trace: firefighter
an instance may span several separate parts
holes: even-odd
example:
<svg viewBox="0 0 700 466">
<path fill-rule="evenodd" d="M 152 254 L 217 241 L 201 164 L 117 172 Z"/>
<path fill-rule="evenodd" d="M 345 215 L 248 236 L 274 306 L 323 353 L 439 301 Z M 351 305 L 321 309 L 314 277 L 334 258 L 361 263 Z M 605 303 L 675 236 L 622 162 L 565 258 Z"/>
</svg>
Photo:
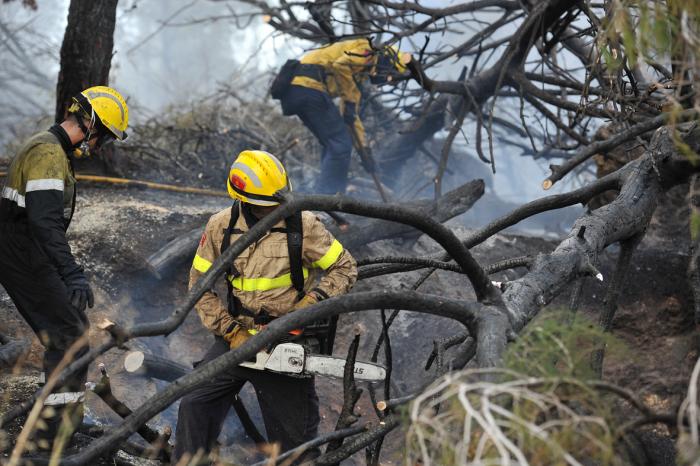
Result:
<svg viewBox="0 0 700 466">
<path fill-rule="evenodd" d="M 240 345 L 272 319 L 331 297 L 348 292 L 357 277 L 356 261 L 325 228 L 318 218 L 310 212 L 301 212 L 279 222 L 264 236 L 241 253 L 231 264 L 227 274 L 228 297 L 225 303 L 212 291 L 206 292 L 195 306 L 204 326 L 215 335 L 215 341 L 201 362 L 207 362 Z M 241 367 L 237 367 L 208 381 L 182 399 L 179 409 L 173 465 L 187 455 L 206 454 L 214 446 L 234 397 L 248 380 L 255 389 L 270 442 L 278 442 L 283 450 L 291 449 L 315 437 L 319 421 L 318 402 L 313 378 L 299 378 Z M 291 189 L 285 169 L 275 156 L 261 150 L 247 150 L 240 153 L 230 168 L 227 184 L 229 193 L 235 201 L 232 206 L 212 216 L 206 226 L 191 268 L 189 284 L 191 289 L 226 247 L 263 217 L 273 211 L 278 204 L 274 193 Z M 291 241 L 299 232 L 301 241 Z"/>
<path fill-rule="evenodd" d="M 316 192 L 323 194 L 345 193 L 348 171 L 353 143 L 358 150 L 367 151 L 364 127 L 358 115 L 361 96 L 361 83 L 368 78 L 374 84 L 386 83 L 406 70 L 405 64 L 410 58 L 410 54 L 398 52 L 396 47 L 384 46 L 378 49 L 373 47 L 368 37 L 337 42 L 309 52 L 302 57 L 299 64 L 291 71 L 291 82 L 280 97 L 284 115 L 297 115 L 319 141 L 322 147 L 320 174 L 315 187 Z M 333 103 L 333 97 L 340 97 L 340 110 Z"/>
<path fill-rule="evenodd" d="M 121 95 L 110 87 L 96 86 L 86 89 L 74 98 L 64 121 L 36 134 L 26 141 L 12 160 L 0 200 L 0 281 L 18 310 L 45 347 L 43 366 L 45 376 L 50 375 L 72 345 L 86 333 L 89 325 L 84 308 L 93 306 L 93 294 L 83 269 L 74 258 L 65 235 L 75 209 L 76 189 L 71 157 L 87 157 L 109 141 L 127 139 L 128 107 Z M 68 391 L 77 396 L 51 394 L 45 404 L 54 404 L 59 413 L 48 421 L 48 428 L 37 435 L 39 448 L 49 448 L 63 412 L 76 423 L 82 419 L 82 403 L 70 403 L 67 409 L 64 401 L 79 401 L 87 373 L 84 369 L 58 391 Z M 89 350 L 86 343 L 76 349 L 74 360 Z"/>
</svg>

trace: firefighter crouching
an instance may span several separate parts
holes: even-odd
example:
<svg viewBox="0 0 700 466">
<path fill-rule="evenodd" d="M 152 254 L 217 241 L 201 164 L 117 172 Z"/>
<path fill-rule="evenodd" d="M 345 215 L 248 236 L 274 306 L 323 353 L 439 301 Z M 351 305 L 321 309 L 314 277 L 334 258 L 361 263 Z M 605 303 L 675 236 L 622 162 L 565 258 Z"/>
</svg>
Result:
<svg viewBox="0 0 700 466">
<path fill-rule="evenodd" d="M 323 194 L 345 193 L 353 144 L 359 152 L 369 153 L 365 138 L 365 131 L 359 115 L 362 83 L 368 80 L 375 85 L 385 84 L 406 72 L 406 64 L 410 59 L 410 54 L 401 52 L 394 46 L 382 46 L 375 48 L 368 37 L 337 42 L 309 51 L 298 60 L 289 60 L 281 69 L 271 88 L 271 96 L 280 100 L 284 115 L 297 115 L 319 141 L 322 147 L 320 173 L 313 191 Z M 340 97 L 340 109 L 333 102 L 334 97 Z M 369 171 L 374 171 L 374 166 L 364 166 Z M 362 164 L 371 164 L 369 159 Z"/>
<path fill-rule="evenodd" d="M 245 250 L 232 262 L 226 276 L 229 293 L 225 303 L 212 291 L 206 292 L 197 304 L 196 309 L 204 325 L 215 334 L 215 343 L 207 352 L 202 362 L 207 362 L 240 345 L 270 319 L 349 291 L 357 277 L 356 261 L 326 229 L 312 212 L 302 212 L 281 221 L 260 239 Z M 283 452 L 316 437 L 319 420 L 318 401 L 313 378 L 299 378 L 241 367 L 237 367 L 211 379 L 183 398 L 179 410 L 173 464 L 187 455 L 207 454 L 214 446 L 234 397 L 246 382 L 251 382 L 256 391 L 269 441 L 280 443 Z M 291 189 L 285 169 L 276 157 L 264 151 L 248 150 L 240 153 L 231 167 L 227 184 L 229 193 L 235 200 L 232 206 L 212 216 L 207 224 L 191 268 L 189 286 L 193 286 L 223 251 L 261 218 L 273 211 L 278 204 L 272 194 Z"/>
<path fill-rule="evenodd" d="M 44 345 L 43 367 L 46 377 L 50 376 L 71 346 L 78 345 L 70 363 L 88 351 L 87 342 L 80 346 L 78 341 L 87 331 L 89 324 L 84 308 L 93 306 L 93 295 L 82 267 L 76 262 L 66 238 L 66 233 L 75 209 L 76 190 L 71 157 L 86 157 L 109 141 L 126 139 L 128 107 L 121 95 L 112 88 L 94 85 L 75 96 L 64 121 L 36 134 L 25 142 L 11 162 L 0 202 L 0 281 L 20 313 Z M 87 373 L 87 368 L 72 377 L 65 386 L 58 389 L 45 400 L 45 405 L 53 406 L 55 414 L 45 419 L 46 429 L 40 428 L 35 438 L 40 449 L 49 449 L 63 417 L 71 421 L 70 431 L 76 428 L 82 418 L 82 392 Z M 48 416 L 50 409 L 43 413 Z"/>
</svg>

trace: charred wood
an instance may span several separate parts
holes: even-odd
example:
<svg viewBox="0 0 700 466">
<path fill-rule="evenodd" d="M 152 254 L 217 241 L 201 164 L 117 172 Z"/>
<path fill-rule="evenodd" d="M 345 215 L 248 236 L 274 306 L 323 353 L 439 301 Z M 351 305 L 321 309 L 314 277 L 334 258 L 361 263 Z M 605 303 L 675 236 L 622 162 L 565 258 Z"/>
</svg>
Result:
<svg viewBox="0 0 700 466">
<path fill-rule="evenodd" d="M 109 322 L 111 338 L 91 348 L 89 352 L 66 367 L 57 378 L 59 384 L 64 384 L 69 377 L 85 367 L 101 354 L 131 338 L 160 335 L 167 335 L 178 327 L 204 292 L 212 287 L 215 281 L 224 270 L 227 264 L 280 220 L 299 210 L 331 210 L 391 220 L 412 225 L 430 236 L 446 248 L 466 273 L 479 296 L 487 296 L 500 302 L 500 297 L 479 265 L 451 232 L 442 225 L 409 209 L 395 206 L 360 201 L 341 196 L 325 196 L 316 195 L 293 197 L 259 222 L 239 239 L 223 254 L 214 263 L 206 275 L 200 279 L 168 318 L 157 322 L 140 324 L 126 330 Z M 0 419 L 0 427 L 29 410 L 40 395 L 36 394 L 7 412 Z M 392 307 L 392 302 L 377 302 L 375 308 Z M 411 303 L 407 309 L 412 309 L 415 303 Z M 462 303 L 466 310 L 470 305 Z M 245 356 L 250 358 L 254 353 Z"/>
<path fill-rule="evenodd" d="M 352 438 L 338 449 L 325 454 L 314 460 L 311 464 L 316 465 L 323 465 L 325 466 L 335 464 L 347 458 L 356 452 L 372 444 L 378 439 L 382 438 L 394 429 L 400 425 L 400 420 L 395 416 L 390 416 L 380 422 L 378 426 Z"/>
<path fill-rule="evenodd" d="M 22 339 L 14 339 L 0 333 L 0 368 L 7 369 L 11 369 L 29 350 L 31 345 L 30 341 Z"/>
<path fill-rule="evenodd" d="M 616 311 L 619 297 L 621 293 L 623 284 L 630 266 L 632 256 L 635 249 L 641 240 L 643 232 L 629 239 L 620 242 L 621 249 L 618 258 L 615 270 L 607 288 L 603 309 L 601 313 L 599 323 L 603 331 L 607 333 L 611 332 L 613 319 Z M 602 347 L 597 349 L 592 353 L 591 365 L 594 372 L 600 379 L 602 375 L 603 362 L 605 351 L 604 342 Z"/>
<path fill-rule="evenodd" d="M 429 200 L 420 200 L 401 206 L 413 209 L 442 223 L 467 211 L 484 193 L 484 182 L 480 180 L 473 180 L 446 194 L 436 202 Z M 414 229 L 407 225 L 381 220 L 370 221 L 363 219 L 349 220 L 350 225 L 345 233 L 333 228 L 329 229 L 345 247 L 352 249 L 376 241 L 393 238 L 402 238 L 407 239 L 416 238 L 421 234 Z"/>
<path fill-rule="evenodd" d="M 149 270 L 156 278 L 161 279 L 165 276 L 166 272 L 171 269 L 176 265 L 183 262 L 188 258 L 193 258 L 197 248 L 198 242 L 204 230 L 201 226 L 191 230 L 184 234 L 177 237 L 147 258 L 146 263 Z"/>
<path fill-rule="evenodd" d="M 191 372 L 190 368 L 174 361 L 151 354 L 140 351 L 135 351 L 128 354 L 124 360 L 124 367 L 127 372 L 168 382 L 172 382 L 185 375 Z M 231 403 L 246 433 L 254 443 L 259 444 L 267 443 L 265 437 L 261 434 L 239 396 L 237 395 L 232 398 Z"/>
<path fill-rule="evenodd" d="M 613 202 L 581 217 L 576 221 L 570 234 L 550 255 L 538 257 L 530 272 L 520 279 L 509 283 L 503 295 L 510 313 L 509 318 L 513 330 L 517 332 L 568 283 L 586 273 L 604 248 L 613 243 L 628 240 L 643 234 L 656 207 L 659 196 L 664 189 L 687 180 L 689 176 L 698 170 L 685 157 L 677 152 L 672 128 L 662 128 L 655 134 L 648 152 L 640 158 L 629 163 L 615 173 L 619 178 L 621 186 L 619 195 Z M 693 150 L 700 148 L 700 130 L 696 125 L 690 124 L 678 129 L 686 130 L 682 135 L 683 141 Z M 585 227 L 585 234 L 579 234 Z"/>
<path fill-rule="evenodd" d="M 348 428 L 358 420 L 355 410 L 356 405 L 364 390 L 357 388 L 354 378 L 354 367 L 357 353 L 359 346 L 360 334 L 356 333 L 354 338 L 349 347 L 344 370 L 343 381 L 343 405 L 335 429 L 337 431 Z M 326 451 L 328 453 L 337 450 L 342 446 L 343 438 L 339 438 L 329 442 Z"/>
<path fill-rule="evenodd" d="M 392 273 L 407 272 L 424 268 L 438 269 L 450 271 L 458 273 L 463 273 L 460 267 L 453 263 L 437 261 L 429 258 L 410 257 L 386 256 L 366 259 L 358 261 L 359 270 L 358 279 L 360 280 Z M 516 258 L 505 259 L 489 265 L 484 268 L 487 274 L 492 274 L 511 269 L 522 267 L 529 268 L 533 260 L 531 256 L 521 256 Z M 393 266 L 389 266 L 367 267 L 367 265 L 378 264 L 402 264 L 414 266 L 415 267 Z"/>
<path fill-rule="evenodd" d="M 278 456 L 274 460 L 269 459 L 256 463 L 251 466 L 264 466 L 282 464 L 288 464 L 286 460 L 287 460 L 299 457 L 309 449 L 321 446 L 331 441 L 349 437 L 363 432 L 370 428 L 370 424 L 364 424 L 366 425 L 351 427 L 346 429 L 334 431 L 328 433 L 320 436 L 301 445 Z"/>
<path fill-rule="evenodd" d="M 171 382 L 190 372 L 192 370 L 186 366 L 171 360 L 140 351 L 134 351 L 127 354 L 124 360 L 124 369 L 128 372 L 137 375 L 154 378 L 160 380 Z"/>
<path fill-rule="evenodd" d="M 275 320 L 263 331 L 239 347 L 206 364 L 202 365 L 155 395 L 140 407 L 120 425 L 116 427 L 107 435 L 99 439 L 82 451 L 63 460 L 62 464 L 69 466 L 87 464 L 103 452 L 115 447 L 148 420 L 171 404 L 201 382 L 209 379 L 212 375 L 236 366 L 251 357 L 260 349 L 279 340 L 290 330 L 306 325 L 316 320 L 346 313 L 388 307 L 396 307 L 455 319 L 467 327 L 473 327 L 474 317 L 483 307 L 477 304 L 412 292 L 383 292 L 357 293 L 330 299 Z M 375 440 L 374 436 L 357 448 L 359 450 Z M 351 448 L 344 445 L 341 449 Z M 476 332 L 475 327 L 469 331 Z"/>
<path fill-rule="evenodd" d="M 103 365 L 101 363 L 100 368 L 102 374 L 100 382 L 93 387 L 92 391 L 97 395 L 117 414 L 123 418 L 129 417 L 132 413 L 131 409 L 115 397 L 111 389 L 111 384 L 110 379 Z M 147 425 L 143 424 L 137 431 L 144 439 L 150 443 L 154 453 L 153 457 L 159 457 L 164 460 L 169 459 L 171 452 L 171 448 L 168 441 L 172 432 L 170 428 L 166 428 L 162 435 Z"/>
<path fill-rule="evenodd" d="M 380 220 L 369 221 L 364 219 L 351 220 L 345 217 L 341 217 L 341 223 L 329 228 L 345 247 L 351 249 L 376 241 L 389 238 L 417 238 L 420 234 L 408 226 Z M 463 213 L 467 210 L 484 194 L 484 183 L 480 180 L 474 180 L 446 194 L 436 204 L 427 200 L 414 202 L 411 207 L 416 208 L 424 214 L 443 222 Z M 196 251 L 203 228 L 196 228 L 176 238 L 147 258 L 146 262 L 150 271 L 158 278 L 162 278 L 173 266 L 192 258 Z"/>
<path fill-rule="evenodd" d="M 691 238 L 690 255 L 687 273 L 689 284 L 693 294 L 694 302 L 694 310 L 695 324 L 700 326 L 700 177 L 696 174 L 691 179 L 689 195 L 690 211 Z"/>
</svg>

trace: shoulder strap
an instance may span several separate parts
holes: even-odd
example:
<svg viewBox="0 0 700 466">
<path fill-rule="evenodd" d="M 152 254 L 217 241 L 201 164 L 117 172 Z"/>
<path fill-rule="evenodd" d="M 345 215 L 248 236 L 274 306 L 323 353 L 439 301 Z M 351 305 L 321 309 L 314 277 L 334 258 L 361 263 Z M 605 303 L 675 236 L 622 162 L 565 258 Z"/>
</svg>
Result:
<svg viewBox="0 0 700 466">
<path fill-rule="evenodd" d="M 303 231 L 302 218 L 301 212 L 298 212 L 285 219 L 287 228 L 287 240 L 288 252 L 290 260 L 290 271 L 293 288 L 294 286 L 300 299 L 304 293 L 304 279 L 302 261 Z"/>
<path fill-rule="evenodd" d="M 230 245 L 231 237 L 240 213 L 239 202 L 237 199 L 231 207 L 231 213 L 229 223 L 225 230 L 220 250 L 220 254 L 223 254 Z M 231 316 L 236 317 L 241 313 L 241 307 L 238 303 L 233 293 L 233 286 L 228 276 L 226 277 L 227 293 L 227 305 L 228 311 Z M 233 262 L 231 262 L 227 270 L 227 275 L 236 277 L 240 275 Z"/>
</svg>

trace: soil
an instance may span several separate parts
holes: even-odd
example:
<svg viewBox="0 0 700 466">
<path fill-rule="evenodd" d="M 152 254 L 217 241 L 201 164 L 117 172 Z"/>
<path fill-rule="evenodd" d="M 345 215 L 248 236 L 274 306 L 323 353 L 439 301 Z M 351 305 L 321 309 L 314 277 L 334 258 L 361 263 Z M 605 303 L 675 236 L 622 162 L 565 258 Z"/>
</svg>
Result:
<svg viewBox="0 0 700 466">
<path fill-rule="evenodd" d="M 93 345 L 104 337 L 95 324 L 106 318 L 125 324 L 165 319 L 186 293 L 188 262 L 181 263 L 160 280 L 152 277 L 145 264 L 146 258 L 170 240 L 205 222 L 209 215 L 229 205 L 226 199 L 136 189 L 84 187 L 79 190 L 77 212 L 68 237 L 78 261 L 85 266 L 96 297 L 95 307 L 89 311 Z M 635 254 L 612 330 L 628 350 L 623 356 L 612 356 L 605 359 L 604 378 L 632 390 L 651 408 L 666 411 L 674 409 L 685 395 L 690 372 L 698 356 L 698 343 L 692 313 L 692 298 L 684 277 L 687 264 L 687 228 L 681 208 L 684 192 L 682 187 L 672 191 L 658 210 L 648 234 Z M 393 352 L 393 397 L 412 392 L 435 377 L 435 368 L 425 372 L 422 368 L 436 338 L 452 335 L 456 330 L 449 320 L 404 311 L 395 322 L 390 333 Z M 201 357 L 212 339 L 192 312 L 179 329 L 168 336 L 129 341 L 129 349 L 144 349 L 189 366 Z M 116 396 L 134 409 L 163 387 L 166 383 L 128 375 L 122 368 L 125 350 L 113 350 L 98 360 L 106 364 Z M 473 250 L 482 265 L 525 254 L 532 255 L 549 252 L 558 244 L 554 240 L 515 235 L 496 235 Z M 43 349 L 35 338 L 30 352 L 12 374 L 0 378 L 0 413 L 34 392 Z M 341 317 L 335 352 L 344 355 L 356 327 L 362 329 L 362 344 L 358 359 L 369 360 L 381 327 L 378 311 Z M 424 236 L 418 242 L 381 241 L 352 252 L 357 258 L 382 255 L 422 255 L 436 250 L 436 245 Z M 342 404 L 342 383 L 320 377 L 317 383 L 322 411 L 321 432 L 333 429 Z M 464 277 L 450 272 L 437 272 L 422 286 L 421 291 L 468 299 L 474 298 Z M 0 331 L 15 337 L 29 338 L 32 333 L 4 293 L 0 293 Z M 580 311 L 595 321 L 605 293 L 605 284 L 586 278 Z M 358 292 L 373 289 L 409 289 L 419 272 L 380 277 L 357 285 Z M 110 426 L 119 419 L 95 396 L 88 396 L 88 423 Z M 403 436 L 399 430 L 388 437 L 384 465 L 400 462 Z M 253 453 L 250 442 L 224 448 L 229 459 L 244 463 L 260 458 Z M 231 414 L 220 439 L 225 446 L 240 442 L 244 432 Z M 600 269 L 605 277 L 611 276 L 618 250 L 614 246 L 600 256 Z M 156 427 L 175 426 L 177 403 L 149 422 Z M 376 419 L 366 392 L 358 407 L 364 421 Z M 252 391 L 246 390 L 242 397 L 259 426 L 261 422 Z M 4 450 L 6 455 L 21 425 L 20 419 L 9 427 Z M 493 280 L 510 281 L 524 273 L 524 268 L 496 274 Z M 650 464 L 674 464 L 672 451 L 656 448 L 661 458 Z M 464 237 L 471 231 L 458 220 L 451 223 L 458 235 Z M 565 307 L 569 300 L 566 290 L 549 307 Z M 98 381 L 97 364 L 91 366 L 89 380 Z M 659 433 L 668 437 L 668 432 L 659 429 Z M 364 463 L 359 454 L 357 464 Z"/>
</svg>

